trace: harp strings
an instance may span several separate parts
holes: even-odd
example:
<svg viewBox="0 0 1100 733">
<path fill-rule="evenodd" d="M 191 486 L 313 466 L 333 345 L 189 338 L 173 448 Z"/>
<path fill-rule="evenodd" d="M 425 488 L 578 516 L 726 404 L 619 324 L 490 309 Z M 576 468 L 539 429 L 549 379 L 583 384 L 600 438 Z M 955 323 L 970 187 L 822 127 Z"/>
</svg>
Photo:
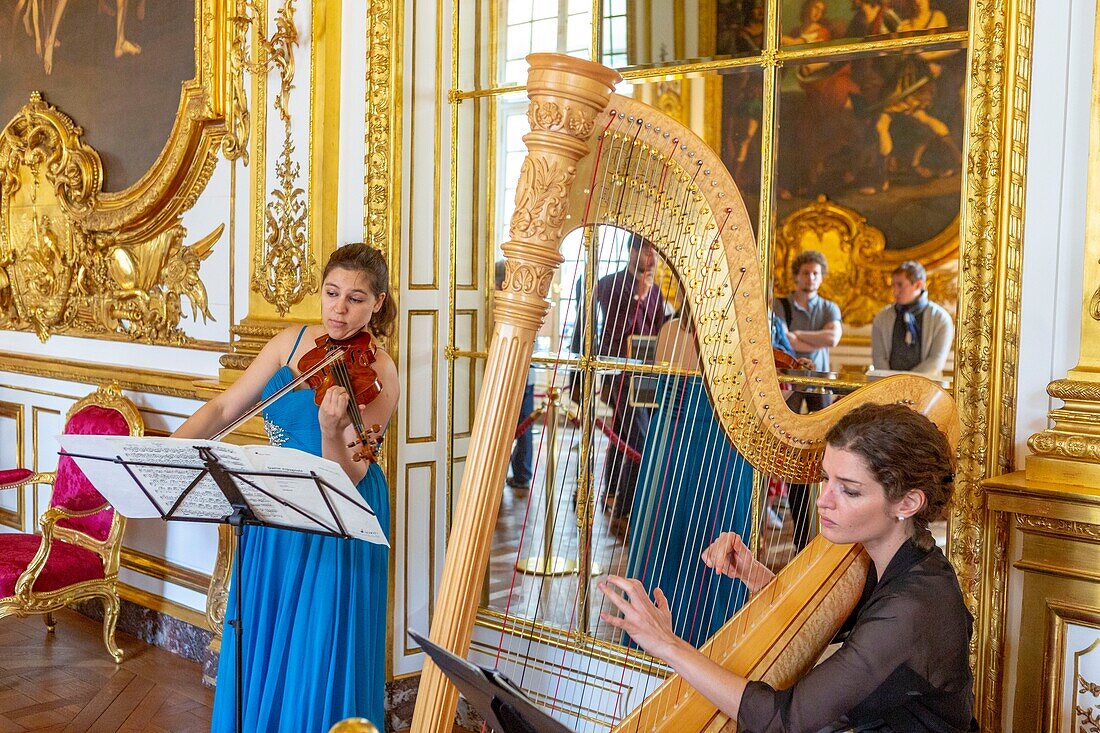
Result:
<svg viewBox="0 0 1100 733">
<path fill-rule="evenodd" d="M 587 241 L 586 256 L 572 261 L 572 276 L 561 287 L 572 287 L 584 266 L 584 293 L 595 295 L 597 282 L 624 259 L 625 240 L 615 232 L 618 227 L 638 231 L 658 244 L 667 268 L 678 273 L 673 292 L 693 305 L 695 363 L 690 370 L 681 365 L 689 348 L 684 339 L 676 340 L 666 366 L 653 374 L 661 383 L 660 403 L 647 445 L 657 449 L 642 451 L 639 473 L 654 482 L 649 507 L 638 506 L 631 532 L 644 520 L 650 532 L 642 541 L 641 575 L 647 575 L 671 553 L 679 553 L 672 571 L 652 575 L 652 582 L 664 588 L 670 575 L 681 581 L 668 595 L 673 605 L 693 608 L 684 629 L 690 635 L 729 617 L 747 598 L 743 586 L 725 594 L 719 583 L 708 583 L 699 554 L 720 531 L 738 530 L 736 516 L 748 513 L 748 525 L 765 534 L 766 499 L 762 497 L 756 512 L 751 512 L 751 492 L 736 490 L 753 470 L 744 460 L 720 460 L 730 441 L 723 429 L 706 431 L 697 425 L 707 409 L 733 423 L 731 433 L 741 433 L 754 419 L 745 399 L 751 390 L 745 364 L 730 384 L 707 384 L 702 375 L 702 342 L 725 342 L 728 350 L 736 347 L 735 298 L 745 272 L 729 273 L 720 238 L 730 211 L 708 212 L 700 190 L 703 164 L 686 165 L 675 138 L 660 146 L 640 139 L 644 121 L 612 118 L 596 143 L 597 155 L 585 207 L 599 212 L 583 219 L 599 222 Z M 629 647 L 617 675 L 611 662 L 597 660 L 600 642 L 620 640 L 616 629 L 580 622 L 580 594 L 590 592 L 583 578 L 574 583 L 566 638 L 578 641 L 588 651 L 584 668 L 571 671 L 570 682 L 585 681 L 575 712 L 577 724 L 583 721 L 586 696 L 611 694 L 621 699 L 627 686 L 626 671 L 631 662 L 650 688 L 665 669 Z M 538 593 L 526 593 L 522 604 L 512 603 L 518 584 L 514 571 L 502 629 L 509 629 L 513 614 L 528 620 L 539 619 L 554 582 L 525 582 L 518 585 L 541 585 Z M 568 506 L 568 459 L 582 434 L 576 422 L 570 421 L 558 441 L 561 456 L 553 490 L 556 507 Z M 673 499 L 674 492 L 698 487 L 684 485 L 688 459 L 698 459 L 704 475 L 721 488 L 700 495 L 694 504 Z M 595 299 L 589 297 L 576 327 L 584 329 L 584 351 L 598 359 L 593 334 L 597 311 Z M 682 539 L 660 531 L 662 513 L 672 525 L 689 513 L 702 517 Z M 548 674 L 540 695 L 554 711 L 564 683 L 561 674 Z M 574 528 L 570 512 L 559 511 L 553 529 L 554 547 L 562 547 Z M 531 511 L 530 502 L 543 499 L 533 486 L 528 495 L 519 554 L 529 529 L 537 530 L 541 507 Z M 535 634 L 528 634 L 526 651 L 514 665 L 521 685 L 531 665 Z M 587 471 L 603 458 L 598 441 L 590 442 L 587 463 L 578 469 Z M 628 546 L 614 547 L 606 565 L 620 568 Z M 794 456 L 789 444 L 768 441 L 772 459 L 783 451 L 788 459 Z M 543 430 L 534 456 L 535 474 L 546 449 L 547 430 Z M 584 379 L 588 405 L 595 401 L 595 378 Z M 591 498 L 600 499 L 599 473 L 591 471 Z M 499 666 L 506 667 L 509 659 L 500 660 L 506 632 L 502 630 L 497 652 Z M 557 668 L 566 670 L 569 652 L 563 648 Z M 613 610 L 599 593 L 597 610 Z M 557 384 L 558 363 L 551 368 L 551 384 Z M 629 298 L 624 280 L 620 292 L 610 297 Z M 563 343 L 567 324 L 563 321 L 558 343 Z M 618 390 L 627 389 L 628 378 L 618 380 Z M 589 546 L 580 550 L 604 559 Z M 625 396 L 609 395 L 612 403 Z"/>
</svg>

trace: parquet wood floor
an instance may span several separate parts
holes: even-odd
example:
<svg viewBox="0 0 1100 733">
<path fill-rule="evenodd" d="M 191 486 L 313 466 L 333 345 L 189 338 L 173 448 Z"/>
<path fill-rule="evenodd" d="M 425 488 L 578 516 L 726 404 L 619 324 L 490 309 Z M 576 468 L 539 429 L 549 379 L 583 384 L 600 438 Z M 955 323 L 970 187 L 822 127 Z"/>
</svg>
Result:
<svg viewBox="0 0 1100 733">
<path fill-rule="evenodd" d="M 67 609 L 56 614 L 56 633 L 47 635 L 42 617 L 0 619 L 0 733 L 32 731 L 67 733 L 104 733 L 111 731 L 162 733 L 204 733 L 209 730 L 214 691 L 202 685 L 200 665 L 120 633 L 115 636 L 125 655 L 122 665 L 114 665 L 101 642 L 101 624 Z"/>
</svg>

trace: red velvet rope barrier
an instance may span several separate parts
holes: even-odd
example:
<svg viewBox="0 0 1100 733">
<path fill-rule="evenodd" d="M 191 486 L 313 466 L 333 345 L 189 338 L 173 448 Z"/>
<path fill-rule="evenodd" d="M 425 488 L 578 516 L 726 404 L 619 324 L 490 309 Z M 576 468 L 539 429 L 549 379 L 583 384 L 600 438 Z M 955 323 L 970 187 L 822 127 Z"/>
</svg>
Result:
<svg viewBox="0 0 1100 733">
<path fill-rule="evenodd" d="M 596 418 L 594 425 L 598 429 L 608 438 L 609 442 L 629 460 L 634 463 L 639 463 L 641 459 L 641 454 L 622 439 L 610 426 L 603 418 Z M 580 427 L 580 422 L 577 417 L 571 415 L 567 418 L 572 427 Z"/>
<path fill-rule="evenodd" d="M 622 439 L 603 418 L 596 418 L 595 425 L 608 439 L 611 444 L 629 460 L 634 463 L 639 463 L 641 459 L 641 454 Z M 533 424 L 545 414 L 545 408 L 539 407 L 532 412 L 528 417 L 517 425 L 515 439 L 519 438 L 530 429 Z M 566 420 L 574 427 L 580 427 L 579 419 L 569 414 Z"/>
<path fill-rule="evenodd" d="M 519 439 L 545 412 L 545 408 L 539 407 L 532 412 L 528 417 L 517 425 L 515 435 L 515 439 Z"/>
</svg>

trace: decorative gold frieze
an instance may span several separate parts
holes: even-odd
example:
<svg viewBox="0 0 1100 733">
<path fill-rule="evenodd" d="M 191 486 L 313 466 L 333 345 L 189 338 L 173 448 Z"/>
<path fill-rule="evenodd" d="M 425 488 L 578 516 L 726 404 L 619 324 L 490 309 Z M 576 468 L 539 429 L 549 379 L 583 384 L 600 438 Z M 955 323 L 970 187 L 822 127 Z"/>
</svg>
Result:
<svg viewBox="0 0 1100 733">
<path fill-rule="evenodd" d="M 101 196 L 102 167 L 98 154 L 81 139 L 83 132 L 71 119 L 35 94 L 0 134 L 0 328 L 33 330 L 43 342 L 53 333 L 84 335 L 114 334 L 145 342 L 184 345 L 190 341 L 180 326 L 183 296 L 189 299 L 193 318 L 211 319 L 205 289 L 198 270 L 223 232 L 223 225 L 192 245 L 184 245 L 186 231 L 178 220 L 149 239 L 124 241 L 114 231 L 100 232 L 87 226 Z"/>
<path fill-rule="evenodd" d="M 275 169 L 279 185 L 270 192 L 271 199 L 265 206 L 265 228 L 264 243 L 254 251 L 251 287 L 276 309 L 281 317 L 308 294 L 317 292 L 317 265 L 307 238 L 307 208 L 304 189 L 299 186 L 300 164 L 295 161 L 289 98 L 295 74 L 294 48 L 298 45 L 299 38 L 294 19 L 296 0 L 286 0 L 276 14 L 276 30 L 270 39 L 258 38 L 259 60 L 252 62 L 247 60 L 247 50 L 238 51 L 241 66 L 263 80 L 273 67 L 279 72 L 280 84 L 273 104 L 283 122 L 284 138 L 282 150 Z M 255 17 L 263 11 L 254 1 L 246 0 L 244 6 L 252 15 L 242 15 L 238 20 L 238 26 L 255 23 Z"/>
<path fill-rule="evenodd" d="M 1100 525 L 1079 521 L 1058 519 L 1042 516 L 1016 514 L 1016 526 L 1023 531 L 1031 531 L 1058 536 L 1096 541 L 1100 541 Z"/>
</svg>

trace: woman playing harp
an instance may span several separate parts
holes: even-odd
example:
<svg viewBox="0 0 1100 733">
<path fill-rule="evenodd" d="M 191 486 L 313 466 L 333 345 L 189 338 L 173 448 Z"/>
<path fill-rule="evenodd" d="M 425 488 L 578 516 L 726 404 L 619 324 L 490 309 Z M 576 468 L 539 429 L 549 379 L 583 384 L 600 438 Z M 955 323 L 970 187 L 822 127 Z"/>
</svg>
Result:
<svg viewBox="0 0 1100 733">
<path fill-rule="evenodd" d="M 787 689 L 777 690 L 762 682 L 750 682 L 717 664 L 673 634 L 671 610 L 664 593 L 658 588 L 651 603 L 640 581 L 611 576 L 599 586 L 623 615 L 602 614 L 605 621 L 625 631 L 643 648 L 666 661 L 687 681 L 734 720 L 740 731 L 974 731 L 972 678 L 967 658 L 973 620 L 964 604 L 955 572 L 928 532 L 928 522 L 941 516 L 953 489 L 952 452 L 947 439 L 928 418 L 902 405 L 863 405 L 840 419 L 827 435 L 822 487 L 817 502 L 822 536 L 834 543 L 861 543 L 872 560 L 861 600 L 838 636 L 841 648 Z M 755 559 L 737 534 L 724 533 L 703 553 L 702 562 L 719 574 L 743 580 L 754 592 L 770 583 L 773 574 Z"/>
<path fill-rule="evenodd" d="M 758 471 L 788 482 L 817 482 L 826 433 L 839 416 L 864 403 L 901 401 L 937 421 L 951 435 L 958 425 L 950 398 L 925 379 L 900 376 L 874 383 L 819 414 L 795 415 L 785 405 L 775 370 L 766 303 L 751 221 L 729 173 L 691 130 L 636 101 L 610 93 L 618 74 L 594 64 L 558 56 L 533 55 L 528 87 L 532 131 L 524 138 L 530 152 L 522 167 L 509 241 L 503 245 L 509 275 L 495 307 L 495 322 L 462 483 L 454 513 L 437 603 L 447 610 L 432 619 L 431 639 L 460 654 L 472 647 L 479 594 L 491 551 L 508 456 L 532 343 L 549 307 L 546 301 L 566 231 L 595 226 L 590 252 L 599 257 L 603 229 L 627 229 L 649 239 L 677 276 L 691 309 L 703 381 L 726 438 Z M 715 708 L 691 688 L 644 659 L 595 647 L 620 635 L 620 628 L 593 628 L 592 599 L 582 581 L 567 612 L 562 645 L 531 650 L 541 639 L 527 638 L 532 619 L 516 618 L 528 605 L 504 601 L 499 627 L 476 639 L 484 651 L 490 634 L 498 656 L 523 668 L 504 671 L 522 682 L 573 728 L 616 725 L 618 730 L 717 730 Z M 711 658 L 738 669 L 746 677 L 771 679 L 780 688 L 797 675 L 840 626 L 858 599 L 868 560 L 858 547 L 832 545 L 823 539 L 792 560 L 776 580 L 706 642 Z M 424 665 L 413 730 L 445 732 L 453 719 L 456 699 L 436 667 Z M 593 526 L 595 478 L 589 475 L 578 492 L 579 525 L 586 532 Z M 623 368 L 618 362 L 587 357 L 586 386 L 594 375 Z M 583 412 L 582 429 L 597 435 L 599 418 Z M 590 561 L 605 563 L 582 543 L 582 579 Z M 589 281 L 600 273 L 598 258 L 587 263 Z M 536 610 L 546 608 L 535 591 L 526 596 Z M 613 548 L 608 567 L 623 558 Z M 632 371 L 652 373 L 655 369 L 629 365 Z"/>
</svg>

